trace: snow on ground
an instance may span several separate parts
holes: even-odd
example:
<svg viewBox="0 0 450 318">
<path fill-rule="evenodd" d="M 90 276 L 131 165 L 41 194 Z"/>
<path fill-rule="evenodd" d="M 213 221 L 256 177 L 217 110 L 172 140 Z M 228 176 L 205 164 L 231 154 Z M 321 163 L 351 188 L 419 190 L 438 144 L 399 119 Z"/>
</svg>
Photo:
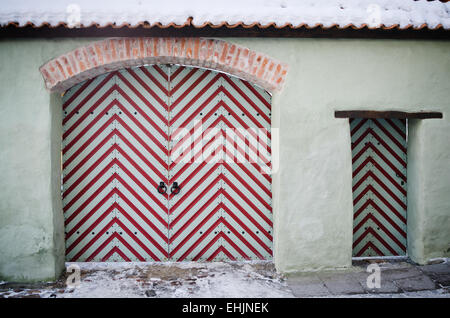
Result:
<svg viewBox="0 0 450 318">
<path fill-rule="evenodd" d="M 111 265 L 85 263 L 80 266 L 82 271 L 94 268 L 98 268 L 86 276 L 78 287 L 71 293 L 63 294 L 64 297 L 177 297 L 247 297 L 251 295 L 255 297 L 293 297 L 287 286 L 279 277 L 273 276 L 275 272 L 266 268 L 268 264 L 260 263 L 243 263 L 239 264 L 217 262 L 219 263 L 190 263 L 142 264 L 134 263 L 127 265 L 115 263 Z"/>
<path fill-rule="evenodd" d="M 114 263 L 66 263 L 67 272 L 62 278 L 55 282 L 41 283 L 24 283 L 0 282 L 0 297 L 85 298 L 109 297 L 114 298 L 144 297 L 155 298 L 263 298 L 294 297 L 289 280 L 276 272 L 272 262 L 253 261 L 251 262 L 219 262 L 205 263 L 201 262 L 133 263 L 118 262 Z M 434 269 L 412 265 L 404 261 L 376 261 L 382 270 L 390 271 L 391 280 L 400 279 L 406 275 L 410 275 L 411 279 L 423 277 L 426 283 L 424 270 L 430 271 L 435 270 L 430 275 L 436 279 L 438 274 L 445 282 L 446 268 L 441 264 L 449 264 L 449 259 L 440 259 L 433 263 Z M 435 288 L 431 289 L 425 284 L 424 290 L 411 292 L 385 293 L 372 293 L 354 294 L 346 291 L 336 296 L 329 292 L 327 297 L 388 298 L 399 297 L 428 298 L 449 297 L 449 290 L 447 285 L 437 284 Z M 335 271 L 336 277 L 347 275 L 350 281 L 355 273 L 366 273 L 366 266 L 363 260 L 354 264 L 352 269 Z M 65 284 L 72 281 L 75 266 L 79 270 L 80 284 L 75 287 Z M 319 272 L 305 272 L 305 275 L 317 276 Z M 313 285 L 310 297 L 317 297 Z M 343 290 L 348 287 L 346 281 L 341 281 Z M 321 279 L 328 279 L 333 284 L 333 276 L 326 278 Z"/>
<path fill-rule="evenodd" d="M 193 263 L 67 263 L 68 268 L 74 264 L 79 266 L 81 270 L 81 281 L 78 287 L 59 288 L 55 287 L 37 289 L 33 291 L 41 297 L 69 297 L 84 298 L 109 297 L 113 298 L 142 297 L 170 298 L 175 297 L 198 297 L 239 298 L 246 297 L 265 298 L 294 297 L 283 278 L 276 273 L 272 263 L 268 262 L 249 262 L 239 263 L 233 262 Z M 25 291 L 15 290 L 4 296 L 9 297 L 17 297 L 31 290 Z"/>
</svg>

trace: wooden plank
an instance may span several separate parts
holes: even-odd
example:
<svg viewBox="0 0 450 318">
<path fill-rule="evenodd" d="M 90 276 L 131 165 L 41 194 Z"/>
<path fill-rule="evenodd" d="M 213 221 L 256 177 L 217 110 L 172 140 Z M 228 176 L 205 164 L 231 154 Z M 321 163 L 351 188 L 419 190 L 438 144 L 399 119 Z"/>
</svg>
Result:
<svg viewBox="0 0 450 318">
<path fill-rule="evenodd" d="M 391 111 L 384 111 L 362 110 L 346 110 L 342 111 L 335 111 L 335 117 L 338 118 L 388 118 L 411 119 L 422 119 L 443 118 L 442 112 L 427 112 L 423 111 L 419 112 L 413 112 Z"/>
<path fill-rule="evenodd" d="M 257 26 L 249 27 L 237 26 L 232 28 L 224 26 L 216 28 L 209 26 L 198 28 L 192 25 L 188 25 L 181 27 L 172 27 L 163 28 L 156 26 L 141 25 L 134 28 L 126 26 L 118 27 L 114 26 L 98 27 L 94 26 L 75 28 L 68 28 L 63 25 L 52 27 L 48 25 L 37 27 L 29 25 L 22 27 L 18 27 L 14 25 L 8 25 L 0 28 L 0 38 L 33 37 L 47 38 L 68 37 L 179 37 L 263 37 L 286 38 L 364 38 L 397 39 L 450 40 L 450 30 L 441 29 L 431 30 L 427 28 L 416 30 L 410 28 L 402 30 L 394 28 L 390 29 L 370 29 L 366 28 L 356 29 L 350 27 L 343 29 L 337 27 L 323 28 L 319 26 L 314 28 L 301 27 L 296 29 L 288 27 L 278 28 L 271 26 L 265 28 L 261 28 Z"/>
</svg>

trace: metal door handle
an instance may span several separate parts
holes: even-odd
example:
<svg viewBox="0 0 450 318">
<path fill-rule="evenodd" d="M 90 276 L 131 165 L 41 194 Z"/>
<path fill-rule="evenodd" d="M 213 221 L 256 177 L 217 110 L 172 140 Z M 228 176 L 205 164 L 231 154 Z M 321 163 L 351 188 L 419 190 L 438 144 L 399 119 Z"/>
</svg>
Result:
<svg viewBox="0 0 450 318">
<path fill-rule="evenodd" d="M 175 195 L 179 193 L 180 192 L 180 188 L 177 182 L 174 182 L 171 188 L 171 193 Z"/>
<path fill-rule="evenodd" d="M 167 192 L 167 188 L 164 182 L 160 182 L 158 188 L 157 187 L 158 193 L 163 194 L 165 194 Z"/>
</svg>

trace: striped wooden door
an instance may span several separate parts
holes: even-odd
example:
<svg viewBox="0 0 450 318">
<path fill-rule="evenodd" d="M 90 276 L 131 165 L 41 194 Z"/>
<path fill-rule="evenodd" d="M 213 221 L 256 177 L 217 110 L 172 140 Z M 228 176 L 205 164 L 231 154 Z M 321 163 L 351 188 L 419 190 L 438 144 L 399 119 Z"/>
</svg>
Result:
<svg viewBox="0 0 450 318">
<path fill-rule="evenodd" d="M 66 258 L 71 261 L 115 261 L 119 260 L 132 261 L 156 261 L 168 259 L 167 214 L 168 196 L 159 194 L 156 190 L 159 182 L 167 182 L 168 154 L 168 114 L 167 110 L 168 98 L 168 70 L 164 65 L 123 70 L 106 74 L 72 87 L 64 96 L 63 143 L 63 200 L 66 230 Z"/>
<path fill-rule="evenodd" d="M 171 259 L 178 261 L 186 260 L 261 259 L 270 259 L 272 255 L 272 234 L 270 156 L 270 95 L 258 88 L 236 78 L 207 70 L 173 66 L 170 78 L 170 154 L 169 183 L 177 182 L 181 189 L 179 194 L 171 195 L 169 205 L 169 247 Z"/>
<path fill-rule="evenodd" d="M 68 261 L 136 261 L 242 259 L 267 259 L 271 257 L 272 241 L 270 154 L 270 96 L 264 91 L 244 81 L 222 74 L 206 70 L 176 66 L 145 66 L 109 73 L 79 84 L 67 91 L 63 99 L 63 200 L 66 230 L 66 252 Z M 182 190 L 177 194 L 169 194 L 176 181 Z M 167 194 L 158 193 L 158 186 L 162 181 L 167 188 Z"/>
<path fill-rule="evenodd" d="M 352 145 L 354 222 L 353 235 L 353 256 L 397 256 L 406 254 L 406 170 L 407 160 L 406 121 L 398 119 L 350 119 Z"/>
</svg>

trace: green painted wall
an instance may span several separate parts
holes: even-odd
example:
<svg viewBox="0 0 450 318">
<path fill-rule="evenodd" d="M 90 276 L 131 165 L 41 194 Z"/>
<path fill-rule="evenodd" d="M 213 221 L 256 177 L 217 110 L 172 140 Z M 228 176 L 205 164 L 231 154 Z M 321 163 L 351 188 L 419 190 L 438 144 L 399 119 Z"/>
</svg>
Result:
<svg viewBox="0 0 450 318">
<path fill-rule="evenodd" d="M 226 39 L 265 53 L 290 65 L 288 77 L 283 91 L 273 96 L 273 127 L 279 129 L 279 169 L 273 178 L 274 208 L 274 253 L 277 268 L 284 272 L 311 269 L 345 267 L 351 263 L 352 219 L 351 167 L 350 137 L 348 120 L 334 118 L 334 110 L 352 109 L 400 110 L 415 111 L 424 109 L 444 112 L 444 118 L 410 123 L 410 146 L 408 150 L 408 252 L 414 261 L 423 263 L 434 257 L 450 256 L 450 146 L 450 42 L 427 41 L 294 39 Z M 4 40 L 0 42 L 0 172 L 2 176 L 0 183 L 0 280 L 34 280 L 53 279 L 61 273 L 64 264 L 63 222 L 60 196 L 60 139 L 61 129 L 60 96 L 46 92 L 38 68 L 50 59 L 95 39 L 72 40 Z"/>
<path fill-rule="evenodd" d="M 232 39 L 237 43 L 265 53 L 290 65 L 287 81 L 283 91 L 274 97 L 274 109 L 277 119 L 273 124 L 280 128 L 280 170 L 274 181 L 275 193 L 278 197 L 274 198 L 275 218 L 275 261 L 278 269 L 285 272 L 312 269 L 344 267 L 350 265 L 352 232 L 351 159 L 349 124 L 347 119 L 334 119 L 334 110 L 357 109 L 418 111 L 423 110 L 443 111 L 444 119 L 421 120 L 410 141 L 413 146 L 408 149 L 408 207 L 408 253 L 415 262 L 424 263 L 431 258 L 450 256 L 450 141 L 450 42 L 426 41 L 296 39 Z"/>
</svg>

